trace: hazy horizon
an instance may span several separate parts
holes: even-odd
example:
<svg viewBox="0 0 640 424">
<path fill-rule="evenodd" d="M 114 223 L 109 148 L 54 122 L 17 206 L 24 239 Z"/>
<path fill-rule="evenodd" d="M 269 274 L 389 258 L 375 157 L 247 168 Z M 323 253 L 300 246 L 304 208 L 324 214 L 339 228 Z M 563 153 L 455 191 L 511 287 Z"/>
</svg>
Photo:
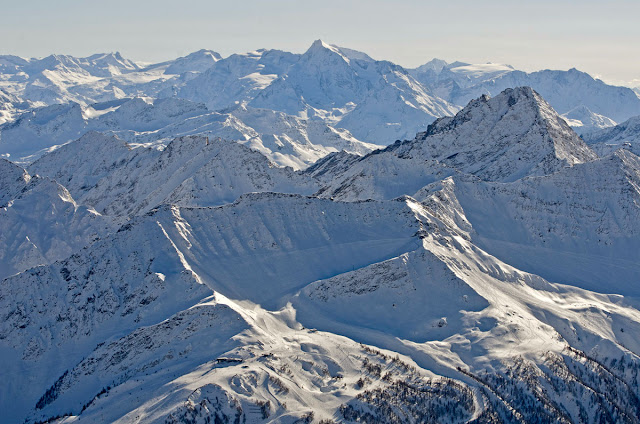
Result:
<svg viewBox="0 0 640 424">
<path fill-rule="evenodd" d="M 334 0 L 301 6 L 299 2 L 284 0 L 265 2 L 251 0 L 236 4 L 187 0 L 179 4 L 165 0 L 129 2 L 116 0 L 103 4 L 85 3 L 73 0 L 63 0 L 53 3 L 35 0 L 28 4 L 15 2 L 2 7 L 9 18 L 0 29 L 0 37 L 11 41 L 0 47 L 0 54 L 12 54 L 24 57 L 44 57 L 54 53 L 79 56 L 118 51 L 125 57 L 138 62 L 159 62 L 185 55 L 203 48 L 216 51 L 223 56 L 266 48 L 303 53 L 315 39 L 365 52 L 376 59 L 388 60 L 411 69 L 436 58 L 452 62 L 458 60 L 471 63 L 504 63 L 525 71 L 577 68 L 610 83 L 632 86 L 640 86 L 640 27 L 636 21 L 640 11 L 640 1 L 617 0 L 604 4 L 590 0 L 578 3 L 566 0 L 545 0 L 530 4 L 515 4 L 501 0 L 489 0 L 481 3 L 466 0 L 450 4 L 427 1 L 402 0 L 390 5 L 380 0 L 339 2 Z"/>
</svg>

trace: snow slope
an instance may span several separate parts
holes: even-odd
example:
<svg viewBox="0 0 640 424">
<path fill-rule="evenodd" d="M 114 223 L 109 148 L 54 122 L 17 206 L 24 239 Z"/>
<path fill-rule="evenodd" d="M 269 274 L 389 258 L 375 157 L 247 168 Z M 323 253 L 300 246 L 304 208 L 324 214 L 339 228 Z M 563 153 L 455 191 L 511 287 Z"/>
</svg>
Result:
<svg viewBox="0 0 640 424">
<path fill-rule="evenodd" d="M 3 156 L 14 161 L 28 161 L 29 157 L 41 155 L 49 149 L 57 145 L 63 144 L 78 138 L 84 133 L 86 126 L 86 121 L 83 115 L 83 110 L 79 104 L 73 103 L 66 105 L 58 104 L 44 107 L 19 115 L 14 121 L 3 124 L 0 128 L 0 148 Z"/>
<path fill-rule="evenodd" d="M 415 139 L 396 143 L 383 150 L 371 153 L 347 168 L 337 166 L 332 180 L 319 191 L 322 196 L 343 200 L 365 199 L 369 198 L 388 199 L 405 194 L 413 194 L 423 186 L 458 172 L 473 174 L 484 180 L 505 182 L 517 180 L 526 176 L 551 174 L 565 167 L 593 160 L 598 158 L 569 127 L 566 123 L 536 92 L 529 88 L 506 89 L 494 98 L 482 97 L 471 102 L 454 117 L 438 119 L 426 132 L 418 134 Z"/>
<path fill-rule="evenodd" d="M 23 101 L 18 97 L 0 88 L 0 125 L 6 122 L 12 121 L 16 115 L 20 113 L 22 109 L 30 107 L 29 103 Z"/>
<path fill-rule="evenodd" d="M 35 364 L 24 378 L 15 378 L 9 389 L 24 393 L 22 407 L 36 402 L 50 380 L 85 356 L 99 343 L 113 336 L 122 336 L 137 328 L 158 322 L 212 294 L 202 283 L 267 304 L 274 302 L 306 282 L 391 257 L 419 244 L 415 235 L 420 226 L 413 213 L 403 201 L 373 206 L 370 202 L 345 204 L 296 196 L 268 193 L 248 195 L 233 205 L 217 208 L 189 208 L 165 207 L 134 220 L 115 233 L 63 261 L 18 274 L 3 281 L 0 310 L 4 319 L 1 327 L 3 356 L 9 360 L 2 376 L 17 376 L 23 360 Z M 98 391 L 110 381 L 92 381 L 89 385 Z M 50 376 L 34 384 L 30 379 L 43 375 Z M 46 368 L 46 363 L 58 357 L 55 367 Z M 194 333 L 198 329 L 185 323 L 186 330 Z M 298 214 L 295 218 L 283 211 L 294 211 Z M 45 306 L 49 312 L 43 315 L 38 313 Z M 209 329 L 206 318 L 200 325 Z M 87 390 L 81 390 L 80 396 L 87 396 Z M 332 266 L 327 267 L 326 259 L 331 259 Z"/>
<path fill-rule="evenodd" d="M 580 106 L 562 115 L 562 116 L 572 128 L 581 133 L 583 133 L 595 130 L 611 127 L 616 125 L 616 122 L 609 118 L 592 112 L 585 106 Z"/>
<path fill-rule="evenodd" d="M 421 190 L 415 197 L 440 206 L 454 220 L 456 214 L 464 219 L 474 242 L 491 254 L 516 267 L 542 276 L 552 281 L 579 286 L 594 291 L 635 296 L 640 295 L 640 288 L 637 283 L 640 272 L 637 244 L 639 239 L 636 223 L 640 218 L 640 158 L 627 151 L 619 151 L 605 158 L 568 168 L 547 176 L 526 178 L 509 184 L 492 183 L 466 177 L 452 177 Z"/>
<path fill-rule="evenodd" d="M 0 158 L 0 409 L 5 422 L 235 423 L 417 423 L 640 422 L 640 256 L 640 158 L 626 149 L 607 154 L 597 146 L 631 139 L 633 119 L 584 142 L 542 97 L 530 87 L 512 88 L 473 100 L 455 116 L 435 119 L 458 109 L 432 95 L 460 97 L 522 77 L 519 72 L 503 65 L 432 62 L 418 69 L 438 84 L 426 90 L 415 74 L 357 51 L 317 42 L 303 55 L 264 50 L 225 58 L 204 50 L 173 61 L 143 66 L 111 54 L 84 59 L 54 56 L 44 61 L 0 56 L 0 85 L 8 114 L 22 117 L 0 127 L 0 142 L 29 163 L 28 171 Z M 566 118 L 597 123 L 601 105 L 624 114 L 635 106 L 624 94 L 574 71 L 555 73 L 526 74 L 556 92 L 558 105 L 573 105 Z M 370 153 L 369 134 L 391 141 L 407 130 L 407 139 Z"/>
<path fill-rule="evenodd" d="M 278 164 L 292 167 L 296 169 L 303 169 L 331 152 L 344 151 L 358 155 L 364 155 L 383 146 L 359 141 L 349 131 L 328 125 L 321 121 L 306 120 L 267 109 L 257 109 L 245 107 L 240 107 L 230 113 L 255 134 L 249 132 L 243 137 L 248 140 L 244 143 L 259 151 Z"/>
<path fill-rule="evenodd" d="M 234 298 L 245 299 L 271 307 L 281 304 L 282 297 L 306 283 L 383 259 L 389 258 L 406 251 L 418 243 L 417 235 L 421 228 L 420 222 L 404 201 L 385 203 L 372 202 L 336 203 L 327 200 L 272 193 L 244 195 L 233 204 L 211 209 L 182 209 L 176 214 L 163 216 L 179 223 L 171 225 L 160 220 L 175 244 L 182 250 L 195 271 L 209 282 L 212 288 Z"/>
<path fill-rule="evenodd" d="M 574 69 L 566 71 L 545 70 L 529 73 L 514 71 L 463 89 L 447 100 L 455 104 L 462 104 L 482 94 L 494 95 L 509 87 L 530 86 L 539 93 L 560 113 L 566 113 L 579 106 L 583 105 L 593 112 L 619 122 L 623 121 L 640 113 L 640 100 L 630 88 L 611 86 L 599 80 L 595 79 L 588 74 Z"/>
<path fill-rule="evenodd" d="M 31 177 L 28 184 L 0 210 L 0 237 L 3 242 L 0 248 L 0 278 L 43 264 L 48 264 L 65 257 L 114 230 L 114 225 L 110 219 L 102 216 L 94 210 L 77 204 L 66 189 L 49 178 Z"/>
<path fill-rule="evenodd" d="M 154 324 L 190 306 L 211 293 L 190 270 L 158 224 L 152 220 L 141 225 L 125 227 L 119 232 L 64 260 L 45 267 L 39 267 L 3 280 L 0 300 L 3 368 L 2 374 L 6 392 L 20 393 L 19 399 L 14 396 L 2 396 L 2 409 L 5 413 L 5 419 L 12 421 L 23 418 L 22 414 L 34 405 L 52 382 L 67 369 L 79 361 L 101 343 L 113 337 L 120 337 L 139 327 Z"/>
<path fill-rule="evenodd" d="M 614 127 L 587 132 L 581 136 L 589 146 L 599 154 L 603 156 L 621 148 L 628 150 L 636 154 L 640 154 L 640 116 L 630 119 Z"/>
<path fill-rule="evenodd" d="M 310 194 L 317 190 L 317 184 L 312 178 L 296 173 L 290 168 L 280 168 L 260 153 L 238 143 L 199 136 L 188 136 L 175 139 L 162 151 L 151 148 L 130 149 L 123 141 L 96 133 L 90 133 L 77 141 L 66 145 L 35 162 L 30 168 L 35 173 L 52 177 L 64 184 L 79 201 L 109 215 L 124 216 L 144 213 L 165 202 L 188 206 L 214 206 L 232 202 L 242 194 L 249 192 L 277 191 L 288 193 Z"/>
<path fill-rule="evenodd" d="M 274 80 L 285 73 L 291 65 L 297 61 L 299 55 L 277 50 L 268 50 L 263 49 L 243 54 L 235 54 L 218 61 L 210 68 L 181 86 L 177 86 L 160 95 L 174 95 L 197 102 L 205 103 L 210 110 L 219 110 L 247 102 L 251 100 Z"/>
<path fill-rule="evenodd" d="M 89 420 L 120 422 L 187 422 L 219 419 L 288 422 L 325 418 L 353 421 L 367 413 L 370 420 L 412 422 L 426 419 L 426 410 L 440 420 L 529 421 L 541 417 L 570 422 L 589 415 L 591 423 L 605 416 L 633 423 L 637 409 L 632 388 L 638 381 L 638 310 L 621 298 L 553 284 L 513 268 L 483 252 L 464 237 L 464 230 L 439 218 L 431 209 L 410 198 L 387 202 L 336 203 L 325 200 L 273 194 L 249 195 L 235 204 L 218 208 L 163 208 L 135 220 L 112 237 L 63 262 L 18 275 L 3 282 L 24 308 L 16 310 L 15 303 L 1 303 L 4 352 L 27 355 L 27 359 L 11 359 L 2 373 L 11 376 L 19 363 L 38 356 L 41 363 L 56 351 L 73 352 L 50 369 L 32 366 L 28 375 L 43 376 L 31 383 L 16 378 L 9 388 L 24 394 L 13 417 L 29 421 L 67 414 Z M 212 297 L 198 281 L 222 291 L 249 289 L 254 284 L 272 285 L 276 294 L 287 292 L 293 280 L 300 283 L 301 292 L 294 287 L 291 303 L 271 312 L 250 300 L 235 300 L 218 292 Z M 255 259 L 270 243 L 275 252 L 297 253 L 298 260 L 286 260 L 287 267 L 278 267 L 278 255 L 253 268 L 241 265 L 244 259 Z M 357 240 L 369 240 L 365 261 L 350 265 L 341 250 Z M 388 242 L 372 246 L 369 241 L 400 230 L 413 241 L 393 254 Z M 54 280 L 75 293 L 84 285 L 72 304 L 61 303 L 53 290 L 33 290 L 29 287 L 55 287 Z M 238 256 L 241 260 L 224 279 L 241 287 L 222 287 L 219 261 Z M 64 319 L 31 318 L 39 302 L 46 302 Z M 114 245 L 125 262 L 108 267 Z M 79 313 L 86 314 L 80 328 L 69 325 Z M 280 210 L 284 207 L 301 215 L 285 219 Z M 37 328 L 47 329 L 33 342 L 26 342 Z M 64 339 L 64 349 L 41 343 Z M 331 251 L 339 262 L 321 260 Z M 317 257 L 322 267 L 304 267 Z M 252 290 L 247 293 L 261 301 L 266 298 Z M 329 280 L 313 281 L 329 270 Z M 216 236 L 221 230 L 229 232 L 227 237 Z M 123 296 L 107 296 L 111 290 Z"/>
<path fill-rule="evenodd" d="M 5 206 L 22 191 L 29 182 L 32 177 L 22 168 L 5 159 L 0 158 L 0 206 Z"/>
<path fill-rule="evenodd" d="M 132 98 L 83 106 L 74 103 L 45 107 L 21 115 L 13 122 L 0 127 L 0 152 L 17 162 L 28 163 L 48 152 L 91 131 L 99 131 L 114 134 L 134 145 L 165 145 L 175 137 L 194 134 L 200 134 L 214 138 L 221 137 L 249 145 L 282 166 L 289 166 L 300 169 L 331 152 L 343 150 L 359 154 L 365 154 L 381 146 L 360 142 L 346 130 L 337 129 L 320 121 L 310 121 L 269 110 L 249 108 L 241 106 L 225 113 L 209 112 L 204 105 L 179 98 L 152 99 Z"/>
<path fill-rule="evenodd" d="M 345 128 L 361 140 L 378 144 L 387 144 L 391 141 L 413 135 L 436 118 L 454 113 L 457 108 L 431 95 L 401 67 L 388 62 L 350 57 L 337 47 L 317 40 L 284 75 L 274 81 L 248 104 L 255 107 L 272 109 L 307 118 L 323 119 L 341 128 Z"/>
</svg>

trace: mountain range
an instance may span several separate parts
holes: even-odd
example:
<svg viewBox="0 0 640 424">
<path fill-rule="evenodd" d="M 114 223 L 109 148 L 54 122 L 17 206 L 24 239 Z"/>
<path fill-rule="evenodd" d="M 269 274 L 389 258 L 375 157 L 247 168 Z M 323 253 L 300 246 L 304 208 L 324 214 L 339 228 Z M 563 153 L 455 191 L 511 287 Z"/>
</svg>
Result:
<svg viewBox="0 0 640 424">
<path fill-rule="evenodd" d="M 206 49 L 172 61 L 144 66 L 114 54 L 76 58 L 55 55 L 41 60 L 2 56 L 0 68 L 4 123 L 0 129 L 0 244 L 0 409 L 5 422 L 231 423 L 420 423 L 563 423 L 640 422 L 640 168 L 636 103 L 622 87 L 611 87 L 576 70 L 523 73 L 505 65 L 431 62 L 411 71 L 353 50 L 317 41 L 302 55 L 267 49 L 225 57 Z"/>
<path fill-rule="evenodd" d="M 521 72 L 508 65 L 451 63 L 435 59 L 415 69 L 407 69 L 387 61 L 374 60 L 366 54 L 316 40 L 304 54 L 264 49 L 223 58 L 215 51 L 203 50 L 166 62 L 142 65 L 122 57 L 119 53 L 99 54 L 84 58 L 53 54 L 43 59 L 27 59 L 0 55 L 0 125 L 0 155 L 18 163 L 30 163 L 50 148 L 76 139 L 89 130 L 105 131 L 112 130 L 155 141 L 208 131 L 214 136 L 244 140 L 265 153 L 277 163 L 301 170 L 329 152 L 344 150 L 361 155 L 379 146 L 412 137 L 438 118 L 452 115 L 472 100 L 484 94 L 495 96 L 508 87 L 530 86 L 539 93 L 581 134 L 613 126 L 640 114 L 640 97 L 630 88 L 612 86 L 574 69 L 562 71 Z M 129 118 L 124 122 L 118 121 L 124 114 Z"/>
</svg>

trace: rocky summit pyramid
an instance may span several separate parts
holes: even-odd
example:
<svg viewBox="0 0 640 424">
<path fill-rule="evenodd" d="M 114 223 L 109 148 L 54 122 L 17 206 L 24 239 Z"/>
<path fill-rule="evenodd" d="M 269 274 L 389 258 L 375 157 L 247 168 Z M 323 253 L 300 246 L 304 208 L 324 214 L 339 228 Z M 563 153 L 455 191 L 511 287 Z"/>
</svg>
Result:
<svg viewBox="0 0 640 424">
<path fill-rule="evenodd" d="M 513 181 L 525 176 L 550 174 L 562 168 L 598 158 L 545 100 L 529 87 L 520 87 L 513 89 L 507 89 L 494 98 L 483 96 L 471 102 L 453 117 L 442 118 L 433 123 L 424 133 L 418 134 L 415 140 L 389 148 L 397 155 L 418 155 L 436 160 L 489 181 Z"/>
<path fill-rule="evenodd" d="M 596 155 L 549 105 L 531 88 L 523 87 L 506 90 L 494 98 L 483 96 L 471 102 L 453 117 L 442 118 L 430 125 L 426 132 L 420 133 L 412 140 L 398 141 L 385 149 L 371 153 L 347 168 L 335 163 L 331 181 L 321 191 L 321 195 L 346 200 L 374 198 L 391 198 L 404 194 L 412 194 L 423 186 L 453 173 L 467 173 L 486 181 L 509 182 L 530 176 L 551 174 L 561 169 L 597 159 Z M 326 168 L 322 170 L 325 175 L 332 171 Z"/>
</svg>

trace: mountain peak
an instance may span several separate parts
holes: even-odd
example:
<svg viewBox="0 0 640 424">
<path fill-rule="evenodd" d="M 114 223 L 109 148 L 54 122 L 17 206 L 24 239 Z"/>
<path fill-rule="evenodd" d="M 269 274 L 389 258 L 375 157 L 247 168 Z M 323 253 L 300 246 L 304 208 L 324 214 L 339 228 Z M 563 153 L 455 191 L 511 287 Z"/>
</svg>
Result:
<svg viewBox="0 0 640 424">
<path fill-rule="evenodd" d="M 313 42 L 309 49 L 305 52 L 304 56 L 312 58 L 321 57 L 325 57 L 329 55 L 336 55 L 342 58 L 345 62 L 349 63 L 349 58 L 336 46 L 331 45 L 319 39 Z"/>
<path fill-rule="evenodd" d="M 592 147 L 599 155 L 604 156 L 619 149 L 628 149 L 636 154 L 640 154 L 640 116 L 635 116 L 615 126 L 592 131 L 585 131 L 582 136 L 586 143 Z"/>
<path fill-rule="evenodd" d="M 310 47 L 310 49 L 321 49 L 319 48 L 331 49 L 332 46 L 320 39 L 318 39 L 314 41 Z"/>
<path fill-rule="evenodd" d="M 214 64 L 222 59 L 221 55 L 213 50 L 201 49 L 184 56 L 173 60 L 165 70 L 165 74 L 181 74 L 185 72 L 203 72 L 213 66 Z"/>
<path fill-rule="evenodd" d="M 489 181 L 512 181 L 531 175 L 543 175 L 552 173 L 563 167 L 594 160 L 598 158 L 547 102 L 530 87 L 519 87 L 505 90 L 493 98 L 484 95 L 472 101 L 453 117 L 441 118 L 428 127 L 426 132 L 418 134 L 414 141 L 395 145 L 396 154 L 403 155 L 413 151 Z"/>
<path fill-rule="evenodd" d="M 529 86 L 524 86 L 522 87 L 508 88 L 498 95 L 496 98 L 504 97 L 508 97 L 508 101 L 510 105 L 512 105 L 520 101 L 531 101 L 535 103 L 543 99 Z"/>
<path fill-rule="evenodd" d="M 423 72 L 432 71 L 439 73 L 446 67 L 448 66 L 448 63 L 441 59 L 435 58 L 415 69 L 419 73 Z"/>
<path fill-rule="evenodd" d="M 582 104 L 561 115 L 569 125 L 574 128 L 579 129 L 581 133 L 589 130 L 606 128 L 615 126 L 616 122 L 609 118 L 593 112 L 586 106 Z"/>
<path fill-rule="evenodd" d="M 215 59 L 215 61 L 219 60 L 222 58 L 220 54 L 214 51 L 207 49 L 201 49 L 196 51 L 195 51 L 184 57 L 186 60 L 186 58 L 190 58 L 194 59 L 200 57 L 210 57 L 214 59 Z"/>
</svg>

